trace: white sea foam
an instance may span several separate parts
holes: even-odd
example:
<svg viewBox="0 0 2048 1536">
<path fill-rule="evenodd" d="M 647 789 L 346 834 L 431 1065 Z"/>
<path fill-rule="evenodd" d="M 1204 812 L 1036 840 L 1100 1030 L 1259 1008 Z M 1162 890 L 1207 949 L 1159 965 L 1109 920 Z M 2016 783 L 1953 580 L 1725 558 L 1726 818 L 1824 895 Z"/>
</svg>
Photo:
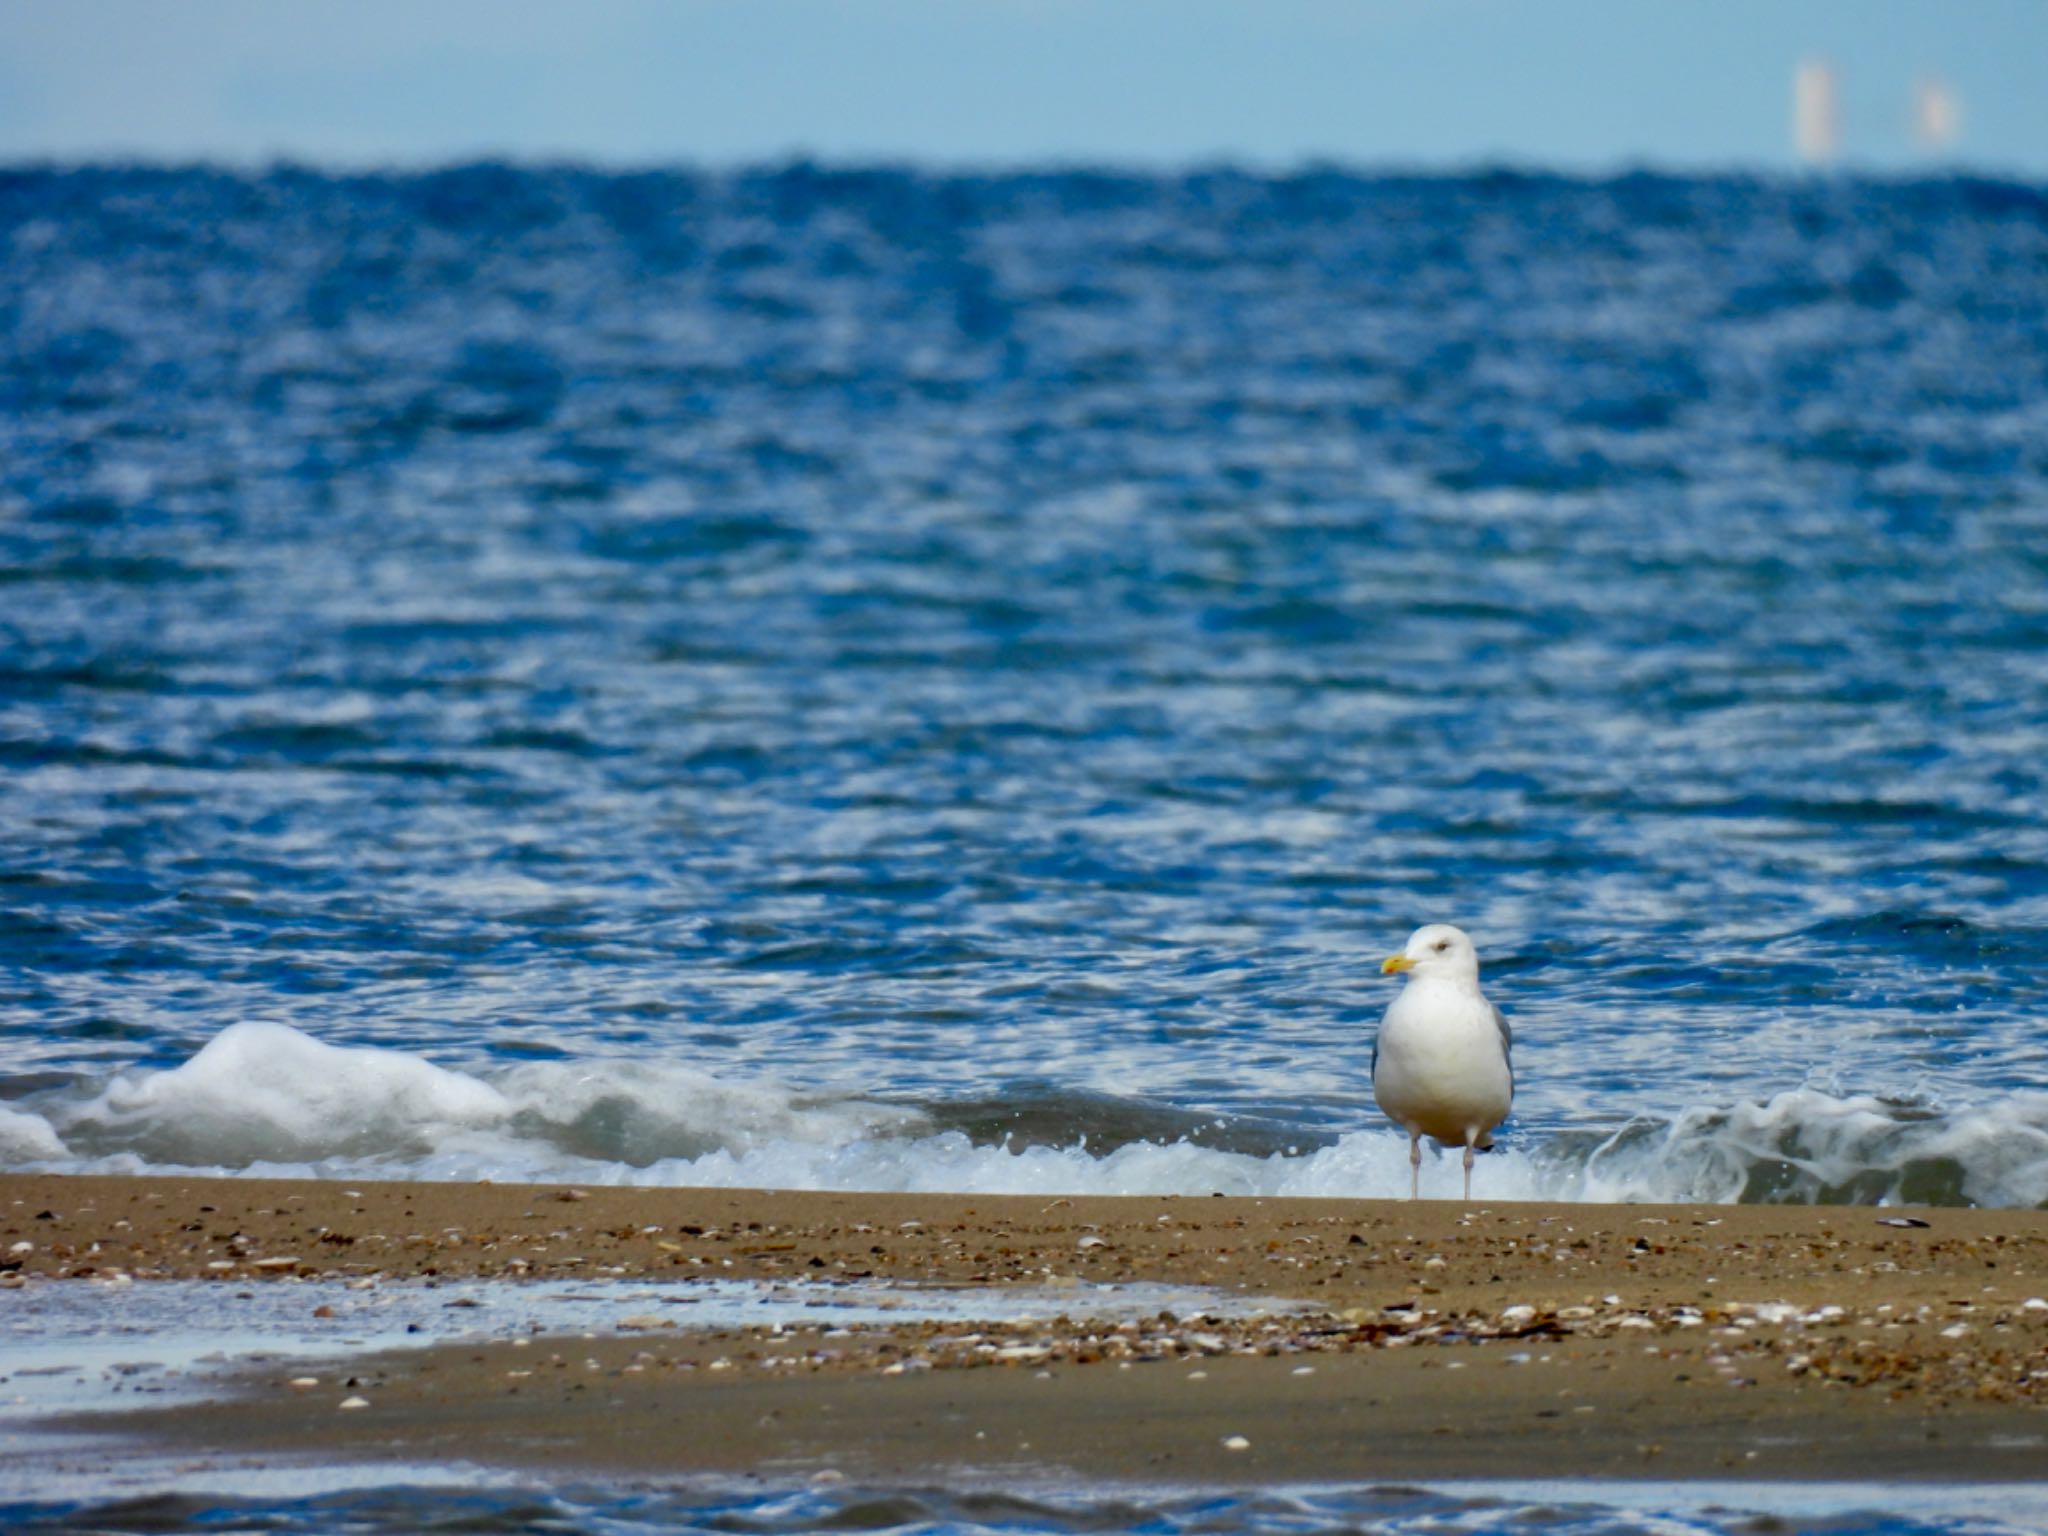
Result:
<svg viewBox="0 0 2048 1536">
<path fill-rule="evenodd" d="M 75 1148 L 117 1147 L 148 1161 L 229 1165 L 258 1160 L 418 1156 L 429 1152 L 450 1131 L 501 1123 L 512 1107 L 499 1091 L 474 1077 L 445 1069 L 406 1052 L 330 1046 L 286 1025 L 250 1022 L 227 1027 L 189 1061 L 172 1070 L 121 1075 L 64 1121 L 63 1134 Z"/>
<path fill-rule="evenodd" d="M 1689 1109 L 1670 1122 L 1635 1122 L 1589 1152 L 1580 1175 L 1581 1198 L 1598 1199 L 1877 1201 L 2031 1207 L 2048 1204 L 2048 1093 L 2018 1093 L 1991 1104 L 1949 1112 L 1865 1096 L 1841 1098 L 1809 1089 L 1782 1093 L 1766 1101 Z"/>
<path fill-rule="evenodd" d="M 587 1158 L 634 1163 L 696 1158 L 720 1151 L 743 1153 L 777 1145 L 836 1146 L 878 1134 L 911 1132 L 926 1123 L 920 1112 L 853 1099 L 794 1093 L 775 1085 L 721 1080 L 706 1073 L 672 1065 L 600 1061 L 583 1063 L 530 1063 L 510 1069 L 495 1084 L 511 1106 L 511 1128 Z"/>
<path fill-rule="evenodd" d="M 188 1062 L 169 1071 L 125 1073 L 95 1092 L 48 1093 L 0 1111 L 0 1164 L 15 1168 L 551 1181 L 657 1185 L 1001 1193 L 1400 1196 L 1407 1188 L 1406 1140 L 1374 1122 L 1312 1150 L 1264 1153 L 1153 1139 L 1055 1145 L 973 1137 L 918 1109 L 721 1077 L 680 1065 L 613 1057 L 519 1064 L 483 1077 L 442 1067 L 405 1051 L 329 1046 L 281 1024 L 231 1026 Z M 1483 1201 L 1552 1198 L 1604 1201 L 1890 1201 L 2007 1206 L 2048 1205 L 2048 1094 L 2024 1094 L 1956 1111 L 1801 1090 L 1760 1102 L 1695 1108 L 1669 1121 L 1636 1120 L 1607 1135 L 1519 1128 L 1475 1173 L 1475 1197 Z M 1456 1160 L 1429 1158 L 1423 1169 L 1424 1195 L 1456 1196 Z"/>
<path fill-rule="evenodd" d="M 16 1166 L 20 1164 L 58 1160 L 69 1156 L 69 1152 L 48 1121 L 39 1115 L 0 1106 L 0 1166 Z"/>
</svg>

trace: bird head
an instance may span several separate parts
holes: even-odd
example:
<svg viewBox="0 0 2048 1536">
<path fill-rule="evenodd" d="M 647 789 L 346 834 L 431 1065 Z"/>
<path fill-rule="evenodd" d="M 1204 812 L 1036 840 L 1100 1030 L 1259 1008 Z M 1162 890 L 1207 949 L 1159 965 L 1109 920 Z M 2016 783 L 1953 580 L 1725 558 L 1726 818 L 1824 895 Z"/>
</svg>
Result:
<svg viewBox="0 0 2048 1536">
<path fill-rule="evenodd" d="M 1430 924 L 1416 930 L 1409 939 L 1403 951 L 1387 958 L 1382 965 L 1382 973 L 1410 972 L 1419 978 L 1468 978 L 1476 982 L 1478 971 L 1478 958 L 1472 940 L 1463 930 L 1449 924 Z"/>
</svg>

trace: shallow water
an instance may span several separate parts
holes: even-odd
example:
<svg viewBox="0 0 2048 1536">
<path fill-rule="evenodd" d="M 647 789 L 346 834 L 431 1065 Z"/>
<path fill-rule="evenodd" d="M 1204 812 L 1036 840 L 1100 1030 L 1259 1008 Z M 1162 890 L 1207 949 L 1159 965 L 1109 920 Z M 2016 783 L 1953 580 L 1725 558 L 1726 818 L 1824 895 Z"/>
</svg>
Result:
<svg viewBox="0 0 2048 1536">
<path fill-rule="evenodd" d="M 0 175 L 0 1164 L 910 1187 L 1399 1192 L 1406 1164 L 1369 1104 L 1366 1041 L 1390 990 L 1375 963 L 1423 919 L 1463 922 L 1517 1031 L 1518 1108 L 1479 1186 L 1497 1195 L 2048 1203 L 2048 794 L 2048 193 L 1996 182 L 1016 172 L 983 178 L 818 170 L 620 175 L 482 165 L 414 177 L 101 170 Z"/>
<path fill-rule="evenodd" d="M 1752 1536 L 1763 1531 L 1788 1536 L 2000 1536 L 2039 1532 L 2048 1522 L 2048 1505 L 2029 1487 L 1911 1489 L 1821 1485 L 1475 1484 L 1435 1490 L 1396 1486 L 1166 1493 L 1137 1487 L 1112 1493 L 1050 1490 L 734 1487 L 533 1490 L 475 1479 L 299 1495 L 289 1491 L 232 1496 L 155 1495 L 98 1503 L 0 1504 L 11 1530 L 52 1533 L 253 1529 L 281 1532 L 555 1532 L 610 1536 L 695 1532 L 752 1533 L 759 1536 L 826 1530 L 928 1533 L 932 1536 L 1133 1531 L 1163 1536 L 1354 1532 L 1385 1536 L 1499 1533 L 1503 1536 Z M 288 1486 L 291 1476 L 254 1474 L 252 1483 Z"/>
<path fill-rule="evenodd" d="M 0 1319 L 0 1527 L 12 1532 L 268 1531 L 289 1532 L 551 1531 L 630 1536 L 699 1531 L 774 1533 L 799 1531 L 1265 1533 L 1320 1531 L 1562 1533 L 1608 1536 L 1780 1532 L 1990 1535 L 2048 1529 L 2048 1495 L 2039 1486 L 1876 1485 L 1772 1482 L 1462 1481 L 1427 1487 L 1376 1485 L 1170 1487 L 1081 1483 L 1056 1471 L 954 1471 L 947 1484 L 860 1484 L 830 1470 L 796 1480 L 783 1468 L 761 1476 L 642 1477 L 537 1483 L 527 1475 L 464 1464 L 354 1464 L 183 1448 L 173 1457 L 120 1436 L 118 1414 L 216 1392 L 236 1373 L 318 1373 L 306 1392 L 339 1398 L 354 1355 L 412 1345 L 530 1337 L 542 1345 L 644 1325 L 656 1313 L 680 1328 L 856 1325 L 930 1318 L 968 1323 L 1053 1317 L 1256 1315 L 1259 1299 L 1151 1285 L 957 1291 L 897 1286 L 702 1281 L 661 1287 L 638 1281 L 295 1283 L 275 1280 L 251 1286 L 218 1281 L 48 1284 L 11 1294 Z M 113 1414 L 95 1435 L 44 1427 L 51 1414 Z"/>
<path fill-rule="evenodd" d="M 1163 1310 L 1193 1318 L 1237 1318 L 1285 1308 L 1270 1298 L 1158 1283 L 962 1288 L 892 1284 L 694 1280 L 668 1285 L 600 1279 L 569 1285 L 527 1281 L 373 1281 L 300 1283 L 271 1279 L 251 1284 L 224 1281 L 80 1282 L 34 1286 L 9 1295 L 0 1312 L 0 1428 L 28 1427 L 62 1412 L 116 1412 L 214 1392 L 255 1361 L 289 1359 L 334 1363 L 375 1352 L 453 1342 L 645 1332 L 650 1339 L 674 1337 L 668 1330 L 901 1325 L 925 1321 L 1006 1324 L 1055 1319 L 1153 1319 Z M 0 1488 L 34 1470 L 0 1453 Z"/>
</svg>

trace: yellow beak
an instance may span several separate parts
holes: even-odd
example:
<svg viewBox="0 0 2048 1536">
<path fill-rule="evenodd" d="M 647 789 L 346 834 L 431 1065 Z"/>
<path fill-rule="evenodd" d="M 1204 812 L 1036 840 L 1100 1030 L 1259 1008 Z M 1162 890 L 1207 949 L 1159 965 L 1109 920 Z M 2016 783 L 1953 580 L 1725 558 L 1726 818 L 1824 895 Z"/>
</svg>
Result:
<svg viewBox="0 0 2048 1536">
<path fill-rule="evenodd" d="M 1381 968 L 1382 974 L 1391 974 L 1412 969 L 1415 963 L 1404 954 L 1396 954 L 1384 959 Z"/>
</svg>

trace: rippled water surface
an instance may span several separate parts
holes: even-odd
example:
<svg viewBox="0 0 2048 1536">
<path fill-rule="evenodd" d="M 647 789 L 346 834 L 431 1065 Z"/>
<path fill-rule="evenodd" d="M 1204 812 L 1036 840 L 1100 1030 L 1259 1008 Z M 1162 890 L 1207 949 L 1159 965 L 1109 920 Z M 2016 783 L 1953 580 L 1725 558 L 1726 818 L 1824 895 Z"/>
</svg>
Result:
<svg viewBox="0 0 2048 1536">
<path fill-rule="evenodd" d="M 846 173 L 799 166 L 766 173 L 620 175 L 478 166 L 414 177 L 15 169 L 0 176 L 0 1162 L 960 1187 L 1219 1187 L 1394 1194 L 1406 1159 L 1371 1107 L 1364 1052 L 1390 991 L 1376 960 L 1431 918 L 1468 926 L 1517 1031 L 1518 1108 L 1487 1178 L 1500 1193 L 2048 1202 L 2048 193 L 1995 183 L 1200 175 Z"/>
<path fill-rule="evenodd" d="M 615 1490 L 578 1487 L 551 1491 L 445 1484 L 316 1494 L 213 1497 L 158 1495 L 94 1504 L 0 1504 L 13 1529 L 28 1534 L 231 1530 L 294 1533 L 557 1532 L 572 1536 L 664 1536 L 703 1532 L 771 1536 L 820 1531 L 903 1532 L 923 1536 L 1055 1536 L 1128 1531 L 1154 1536 L 1311 1536 L 1321 1532 L 1397 1536 L 1808 1536 L 2022 1536 L 2042 1529 L 2039 1494 L 2024 1486 L 1910 1491 L 1818 1485 L 1604 1485 L 1591 1498 L 1585 1484 L 1473 1485 L 1445 1492 L 1393 1485 L 1245 1493 L 1221 1489 L 1177 1494 L 1139 1487 L 1113 1492 L 863 1487 Z"/>
</svg>

